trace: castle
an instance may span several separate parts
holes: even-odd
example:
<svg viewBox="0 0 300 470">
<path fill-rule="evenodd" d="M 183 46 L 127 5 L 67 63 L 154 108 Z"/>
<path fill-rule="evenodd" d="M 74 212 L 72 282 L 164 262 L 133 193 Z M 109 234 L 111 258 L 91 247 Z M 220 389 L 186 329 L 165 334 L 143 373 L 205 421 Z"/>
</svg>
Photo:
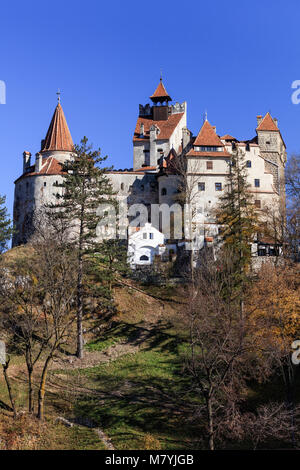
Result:
<svg viewBox="0 0 300 470">
<path fill-rule="evenodd" d="M 147 208 L 149 219 L 142 229 L 131 227 L 129 239 L 129 249 L 134 259 L 133 264 L 150 264 L 156 255 L 174 255 L 179 245 L 186 243 L 169 233 L 165 233 L 163 212 L 160 212 L 159 222 L 154 223 L 151 219 L 151 208 L 155 205 L 170 207 L 177 202 L 182 175 L 171 165 L 175 160 L 184 162 L 185 176 L 190 188 L 190 194 L 195 210 L 193 217 L 200 222 L 200 228 L 197 234 L 197 249 L 213 243 L 219 231 L 213 217 L 213 210 L 218 202 L 219 196 L 225 191 L 226 179 L 229 171 L 232 152 L 240 149 L 245 157 L 250 187 L 257 210 L 262 210 L 267 207 L 278 208 L 285 203 L 284 169 L 286 161 L 286 147 L 279 129 L 277 120 L 268 113 L 264 116 L 257 116 L 256 135 L 248 140 L 241 141 L 229 134 L 220 136 L 206 118 L 196 137 L 187 127 L 187 102 L 171 104 L 172 100 L 161 79 L 154 93 L 150 97 L 152 104 L 139 105 L 139 113 L 133 136 L 133 168 L 110 171 L 108 175 L 119 200 L 125 202 L 128 207 L 139 204 Z M 58 190 L 57 185 L 63 181 L 62 164 L 72 157 L 73 142 L 59 99 L 46 136 L 41 145 L 41 150 L 35 155 L 35 162 L 31 164 L 31 153 L 26 150 L 23 154 L 23 173 L 15 182 L 14 215 L 15 234 L 13 240 L 13 247 L 27 242 L 31 234 L 34 214 L 45 204 L 55 200 L 55 194 Z M 259 240 L 254 251 L 261 256 L 275 254 L 276 248 L 270 241 Z"/>
</svg>

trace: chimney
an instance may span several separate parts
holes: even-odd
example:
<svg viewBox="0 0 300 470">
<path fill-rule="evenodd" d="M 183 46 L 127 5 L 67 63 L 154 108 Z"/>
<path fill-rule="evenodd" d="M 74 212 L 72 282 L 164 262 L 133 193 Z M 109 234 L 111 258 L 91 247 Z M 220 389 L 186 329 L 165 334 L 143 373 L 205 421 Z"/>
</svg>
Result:
<svg viewBox="0 0 300 470">
<path fill-rule="evenodd" d="M 42 165 L 42 157 L 40 153 L 36 153 L 35 170 L 36 173 L 39 173 L 41 169 Z"/>
<path fill-rule="evenodd" d="M 144 125 L 145 124 L 141 123 L 140 128 L 140 137 L 144 137 Z"/>
<path fill-rule="evenodd" d="M 30 166 L 31 162 L 31 153 L 27 151 L 24 151 L 23 154 L 23 173 L 25 173 Z"/>
<path fill-rule="evenodd" d="M 258 127 L 261 122 L 262 120 L 262 115 L 257 115 L 257 125 Z"/>
<path fill-rule="evenodd" d="M 184 150 L 187 146 L 189 143 L 191 139 L 191 134 L 187 127 L 183 127 L 182 130 L 182 150 Z"/>
<path fill-rule="evenodd" d="M 275 123 L 278 128 L 278 119 L 277 118 L 273 118 L 273 120 Z"/>
</svg>

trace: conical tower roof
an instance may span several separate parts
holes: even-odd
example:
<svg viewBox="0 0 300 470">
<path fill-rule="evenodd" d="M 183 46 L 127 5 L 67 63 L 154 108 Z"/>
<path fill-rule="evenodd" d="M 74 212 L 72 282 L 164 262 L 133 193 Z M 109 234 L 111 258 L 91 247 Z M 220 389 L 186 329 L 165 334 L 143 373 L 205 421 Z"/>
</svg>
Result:
<svg viewBox="0 0 300 470">
<path fill-rule="evenodd" d="M 44 141 L 42 141 L 42 145 L 41 152 L 56 151 L 56 150 L 63 151 L 69 151 L 69 152 L 73 150 L 73 142 L 66 120 L 62 107 L 60 103 L 58 103 L 54 113 L 46 136 Z"/>
<path fill-rule="evenodd" d="M 159 102 L 170 101 L 172 100 L 170 96 L 168 94 L 162 82 L 162 79 L 160 79 L 160 81 L 153 95 L 150 96 L 150 99 L 154 102 Z"/>
</svg>

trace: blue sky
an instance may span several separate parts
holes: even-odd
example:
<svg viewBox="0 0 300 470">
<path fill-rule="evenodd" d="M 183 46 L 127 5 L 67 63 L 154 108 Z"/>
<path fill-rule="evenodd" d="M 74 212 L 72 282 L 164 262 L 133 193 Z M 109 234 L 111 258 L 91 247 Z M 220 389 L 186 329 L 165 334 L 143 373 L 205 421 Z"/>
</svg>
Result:
<svg viewBox="0 0 300 470">
<path fill-rule="evenodd" d="M 230 133 L 240 140 L 255 136 L 256 115 L 270 111 L 278 120 L 289 154 L 300 151 L 300 106 L 291 103 L 292 82 L 300 78 L 299 0 L 253 0 L 249 2 L 233 0 L 208 2 L 200 0 L 105 1 L 91 0 L 12 1 L 0 5 L 0 47 L 1 53 L 0 80 L 5 81 L 7 89 L 7 103 L 0 106 L 0 194 L 6 194 L 8 209 L 12 212 L 14 181 L 22 171 L 22 151 L 29 150 L 34 155 L 39 149 L 41 139 L 45 137 L 56 103 L 56 92 L 59 87 L 62 91 L 62 104 L 74 141 L 78 142 L 84 134 L 105 154 L 109 154 L 109 162 L 117 168 L 132 168 L 132 136 L 137 116 L 139 103 L 146 104 L 158 83 L 161 68 L 166 89 L 175 101 L 188 101 L 188 126 L 195 135 L 201 126 L 204 112 L 207 108 L 209 122 L 216 126 L 219 134 Z"/>
</svg>

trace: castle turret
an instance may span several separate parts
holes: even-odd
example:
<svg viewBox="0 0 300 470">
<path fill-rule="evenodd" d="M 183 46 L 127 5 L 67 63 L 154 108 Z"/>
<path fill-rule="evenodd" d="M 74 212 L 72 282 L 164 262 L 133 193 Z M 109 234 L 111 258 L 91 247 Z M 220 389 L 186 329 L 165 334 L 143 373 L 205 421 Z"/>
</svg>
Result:
<svg viewBox="0 0 300 470">
<path fill-rule="evenodd" d="M 158 169 L 158 164 L 163 156 L 167 156 L 172 148 L 179 153 L 182 143 L 182 129 L 187 126 L 186 117 L 186 103 L 177 103 L 171 106 L 169 103 L 172 99 L 166 90 L 161 77 L 160 81 L 155 91 L 150 97 L 153 104 L 151 107 L 149 104 L 139 106 L 139 116 L 137 122 L 133 140 L 134 148 L 134 171 L 143 167 L 148 167 L 152 170 Z"/>
<path fill-rule="evenodd" d="M 72 158 L 73 146 L 73 142 L 59 98 L 56 108 L 52 117 L 50 125 L 45 138 L 41 144 L 41 149 L 36 155 L 35 163 L 31 166 L 30 157 L 30 152 L 24 152 L 23 157 L 23 173 L 15 182 L 14 215 L 14 220 L 15 232 L 13 238 L 13 246 L 19 245 L 28 241 L 34 229 L 34 219 L 37 212 L 41 210 L 44 205 L 55 201 L 55 195 L 59 190 L 56 183 L 61 183 L 63 179 L 63 169 L 62 164 L 67 160 Z"/>
</svg>

